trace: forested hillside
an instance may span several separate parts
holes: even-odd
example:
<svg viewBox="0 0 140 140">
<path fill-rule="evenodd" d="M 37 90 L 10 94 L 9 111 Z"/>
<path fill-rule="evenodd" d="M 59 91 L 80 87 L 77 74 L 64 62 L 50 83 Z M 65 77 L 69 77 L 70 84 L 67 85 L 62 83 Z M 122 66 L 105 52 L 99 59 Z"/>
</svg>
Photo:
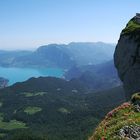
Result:
<svg viewBox="0 0 140 140">
<path fill-rule="evenodd" d="M 1 104 L 0 111 L 1 116 L 0 119 L 0 131 L 2 139 L 12 139 L 14 136 L 14 140 L 18 139 L 19 135 L 27 135 L 26 132 L 31 131 L 32 136 L 30 137 L 35 137 L 39 136 L 44 137 L 48 140 L 84 140 L 88 138 L 98 123 L 108 111 L 115 107 L 124 101 L 124 96 L 122 88 L 118 87 L 107 91 L 103 91 L 98 93 L 91 93 L 85 94 L 85 89 L 80 87 L 74 83 L 65 81 L 61 79 L 55 78 L 43 78 L 32 78 L 27 81 L 22 83 L 18 83 L 10 87 L 0 90 L 0 106 Z M 18 135 L 15 134 L 18 132 Z"/>
</svg>

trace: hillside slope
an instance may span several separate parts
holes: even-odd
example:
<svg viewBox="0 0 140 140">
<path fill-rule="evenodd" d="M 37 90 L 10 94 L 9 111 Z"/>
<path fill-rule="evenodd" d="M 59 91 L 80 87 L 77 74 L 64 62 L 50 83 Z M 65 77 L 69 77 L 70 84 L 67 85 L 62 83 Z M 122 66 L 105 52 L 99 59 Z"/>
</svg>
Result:
<svg viewBox="0 0 140 140">
<path fill-rule="evenodd" d="M 138 140 L 140 137 L 140 112 L 136 111 L 136 109 L 133 104 L 127 103 L 125 103 L 123 104 L 117 108 L 116 108 L 107 114 L 105 118 L 99 125 L 96 129 L 93 135 L 89 140 Z"/>
<path fill-rule="evenodd" d="M 91 135 L 92 131 L 107 112 L 120 104 L 124 101 L 124 92 L 122 88 L 123 87 L 119 87 L 105 91 L 95 93 L 93 92 L 85 94 L 85 89 L 79 85 L 71 81 L 69 82 L 58 78 L 54 78 L 50 77 L 46 78 L 41 77 L 39 78 L 32 78 L 27 81 L 22 83 L 18 83 L 10 87 L 0 90 L 0 139 L 5 140 L 11 140 L 13 136 L 19 137 L 22 135 L 22 130 L 26 134 L 29 132 L 45 137 L 45 140 L 85 140 Z M 18 136 L 16 134 L 21 135 Z M 15 138 L 12 140 L 16 140 Z"/>
<path fill-rule="evenodd" d="M 88 65 L 84 66 L 74 67 L 67 72 L 65 74 L 65 78 L 69 80 L 73 79 L 74 80 L 80 81 L 85 86 L 89 89 L 91 90 L 98 91 L 105 90 L 111 88 L 116 87 L 120 85 L 121 85 L 121 83 L 118 77 L 117 72 L 114 65 L 113 60 L 100 64 L 96 65 Z"/>
</svg>

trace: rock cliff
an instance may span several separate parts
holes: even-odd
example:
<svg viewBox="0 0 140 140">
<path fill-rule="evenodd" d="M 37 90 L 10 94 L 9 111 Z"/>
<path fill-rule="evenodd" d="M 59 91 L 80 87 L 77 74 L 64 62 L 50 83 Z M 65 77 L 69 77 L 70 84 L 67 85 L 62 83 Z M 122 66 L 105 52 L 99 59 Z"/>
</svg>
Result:
<svg viewBox="0 0 140 140">
<path fill-rule="evenodd" d="M 99 125 L 94 132 L 94 134 L 88 139 L 91 140 L 140 140 L 140 14 L 136 14 L 136 16 L 129 21 L 126 27 L 121 33 L 114 55 L 114 62 L 116 67 L 118 71 L 118 74 L 123 83 L 124 88 L 126 93 L 126 97 L 129 102 L 127 102 L 116 108 L 107 114 L 105 118 Z"/>
<path fill-rule="evenodd" d="M 123 82 L 124 88 L 126 92 L 126 96 L 129 100 L 132 94 L 137 92 L 140 91 L 140 22 L 138 22 L 138 18 L 140 17 L 135 16 L 135 17 L 131 19 L 128 23 L 126 27 L 121 33 L 120 38 L 116 47 L 116 49 L 114 55 L 114 62 L 116 67 L 118 71 L 118 74 L 120 78 Z"/>
</svg>

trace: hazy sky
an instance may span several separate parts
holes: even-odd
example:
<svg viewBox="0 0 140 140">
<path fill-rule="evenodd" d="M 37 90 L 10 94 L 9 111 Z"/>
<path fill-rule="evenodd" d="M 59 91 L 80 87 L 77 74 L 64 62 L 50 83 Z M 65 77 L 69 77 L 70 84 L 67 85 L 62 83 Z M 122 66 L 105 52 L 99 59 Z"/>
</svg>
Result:
<svg viewBox="0 0 140 140">
<path fill-rule="evenodd" d="M 35 48 L 39 46 L 44 44 L 55 43 L 83 42 L 94 42 L 101 41 L 105 42 L 116 43 L 118 40 L 120 32 L 124 27 L 130 18 L 134 16 L 136 12 L 140 12 L 140 0 L 0 0 L 0 49 L 28 49 Z"/>
</svg>

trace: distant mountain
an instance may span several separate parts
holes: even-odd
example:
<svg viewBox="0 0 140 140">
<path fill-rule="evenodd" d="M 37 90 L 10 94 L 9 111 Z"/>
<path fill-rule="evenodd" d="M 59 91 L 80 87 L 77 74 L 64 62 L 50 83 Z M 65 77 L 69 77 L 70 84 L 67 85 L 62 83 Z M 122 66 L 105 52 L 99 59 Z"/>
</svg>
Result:
<svg viewBox="0 0 140 140">
<path fill-rule="evenodd" d="M 41 77 L 39 78 L 32 78 L 25 82 L 19 83 L 7 88 L 0 90 L 0 134 L 1 140 L 19 140 L 24 134 L 24 138 L 28 137 L 32 139 L 31 137 L 38 137 L 35 140 L 40 136 L 41 136 L 42 140 L 86 140 L 91 135 L 93 130 L 99 122 L 107 112 L 123 102 L 125 101 L 123 87 L 119 87 L 105 91 L 95 93 L 93 92 L 85 95 L 85 89 L 81 85 L 76 82 L 72 81 L 66 81 L 62 79 L 54 78 L 50 77 L 46 78 Z"/>
<path fill-rule="evenodd" d="M 29 55 L 33 52 L 27 51 L 4 51 L 0 50 L 0 66 L 8 67 L 16 65 L 14 63 L 15 59 L 20 57 Z"/>
<path fill-rule="evenodd" d="M 106 62 L 102 64 L 94 65 L 90 65 L 75 67 L 71 68 L 70 70 L 65 73 L 65 78 L 68 80 L 76 80 L 82 83 L 83 83 L 84 86 L 88 87 L 88 89 L 96 91 L 99 90 L 103 90 L 115 87 L 121 85 L 121 83 L 118 77 L 116 70 L 114 66 L 113 60 Z"/>
<path fill-rule="evenodd" d="M 105 43 L 101 42 L 96 42 L 98 43 L 72 43 L 68 44 L 69 51 L 73 54 L 73 59 L 76 60 L 78 66 L 79 65 L 90 65 L 99 64 L 107 61 L 112 59 L 114 50 L 115 49 L 115 45 Z"/>
<path fill-rule="evenodd" d="M 49 67 L 56 67 L 65 68 L 69 68 L 77 63 L 76 62 L 73 58 L 72 60 L 72 55 L 67 48 L 67 45 L 59 45 L 55 44 L 51 44 L 49 45 L 43 46 L 38 48 L 34 54 L 38 56 L 41 60 L 42 58 L 42 62 Z"/>
<path fill-rule="evenodd" d="M 0 89 L 3 88 L 7 87 L 8 85 L 9 80 L 4 78 L 0 77 Z"/>
<path fill-rule="evenodd" d="M 0 52 L 0 57 L 2 57 L 2 59 L 0 61 L 0 65 L 2 66 L 6 66 L 25 67 L 57 67 L 65 69 L 68 69 L 74 66 L 88 65 L 99 64 L 107 61 L 112 59 L 113 58 L 113 54 L 115 47 L 114 45 L 113 45 L 100 42 L 96 43 L 71 43 L 67 45 L 63 44 L 60 45 L 56 44 L 52 44 L 39 47 L 36 51 L 32 52 L 20 51 L 22 52 L 9 52 L 3 51 L 5 52 Z"/>
</svg>

